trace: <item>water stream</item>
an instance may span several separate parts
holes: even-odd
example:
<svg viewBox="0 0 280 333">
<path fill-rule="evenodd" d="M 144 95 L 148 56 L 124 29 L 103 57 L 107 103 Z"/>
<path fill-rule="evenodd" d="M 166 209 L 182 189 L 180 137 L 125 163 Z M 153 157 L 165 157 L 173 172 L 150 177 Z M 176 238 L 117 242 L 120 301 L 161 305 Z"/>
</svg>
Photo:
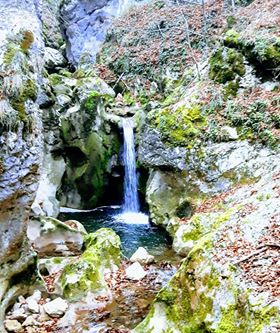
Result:
<svg viewBox="0 0 280 333">
<path fill-rule="evenodd" d="M 130 118 L 123 118 L 123 122 L 124 144 L 124 153 L 123 158 L 125 169 L 124 192 L 124 205 L 123 209 L 125 213 L 129 212 L 133 212 L 135 213 L 139 212 L 140 207 L 139 206 L 139 202 L 137 186 L 136 161 L 135 147 L 134 140 L 134 134 L 133 130 L 134 126 L 133 120 Z"/>
</svg>

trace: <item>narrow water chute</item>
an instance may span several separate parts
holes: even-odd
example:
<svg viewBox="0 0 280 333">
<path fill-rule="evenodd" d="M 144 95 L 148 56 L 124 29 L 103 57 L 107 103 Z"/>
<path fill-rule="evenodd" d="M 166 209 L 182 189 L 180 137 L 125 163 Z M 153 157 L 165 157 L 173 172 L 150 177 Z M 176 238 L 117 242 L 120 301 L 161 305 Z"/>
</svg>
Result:
<svg viewBox="0 0 280 333">
<path fill-rule="evenodd" d="M 136 157 L 134 139 L 134 132 L 133 130 L 134 126 L 132 118 L 123 118 L 122 125 L 123 125 L 124 141 L 124 151 L 123 158 L 125 170 L 124 189 L 124 200 L 123 209 L 124 213 L 138 213 L 140 208 L 139 201 L 137 185 L 138 181 L 137 182 L 136 163 Z"/>
</svg>

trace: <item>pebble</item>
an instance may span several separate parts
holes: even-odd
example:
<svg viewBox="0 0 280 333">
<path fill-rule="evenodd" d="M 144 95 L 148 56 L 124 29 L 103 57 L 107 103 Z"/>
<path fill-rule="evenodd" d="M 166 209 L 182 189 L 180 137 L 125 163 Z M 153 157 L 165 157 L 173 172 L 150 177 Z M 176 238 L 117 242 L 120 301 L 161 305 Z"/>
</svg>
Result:
<svg viewBox="0 0 280 333">
<path fill-rule="evenodd" d="M 131 256 L 130 261 L 133 262 L 139 262 L 141 264 L 145 264 L 152 263 L 154 260 L 154 256 L 150 255 L 144 247 L 139 247 L 133 255 Z"/>
<path fill-rule="evenodd" d="M 27 309 L 32 313 L 39 313 L 39 306 L 36 300 L 32 298 L 28 298 L 27 301 Z"/>
<path fill-rule="evenodd" d="M 9 319 L 5 321 L 5 325 L 6 329 L 10 332 L 22 332 L 23 330 L 22 326 L 19 321 L 15 320 L 9 320 Z"/>
</svg>

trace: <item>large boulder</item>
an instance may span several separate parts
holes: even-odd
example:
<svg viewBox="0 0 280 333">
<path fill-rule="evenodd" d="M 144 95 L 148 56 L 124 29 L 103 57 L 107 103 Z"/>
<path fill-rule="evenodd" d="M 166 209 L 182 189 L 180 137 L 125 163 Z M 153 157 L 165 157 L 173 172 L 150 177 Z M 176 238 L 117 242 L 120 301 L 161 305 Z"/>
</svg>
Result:
<svg viewBox="0 0 280 333">
<path fill-rule="evenodd" d="M 267 300 L 251 297 L 249 290 L 244 289 L 242 285 L 234 276 L 232 269 L 214 264 L 204 255 L 204 251 L 198 248 L 192 252 L 184 262 L 179 270 L 167 285 L 159 293 L 156 297 L 149 314 L 144 321 L 137 326 L 132 332 L 136 333 L 153 332 L 162 333 L 167 331 L 171 333 L 188 332 L 238 333 L 249 332 L 268 332 L 268 327 L 272 328 L 269 332 L 276 332 L 272 327 L 278 323 L 277 306 L 274 304 L 266 305 Z"/>
<path fill-rule="evenodd" d="M 86 250 L 78 259 L 74 260 L 70 263 L 65 265 L 57 283 L 58 288 L 66 299 L 75 300 L 81 299 L 89 294 L 101 294 L 109 295 L 109 290 L 104 277 L 105 272 L 115 271 L 120 263 L 120 239 L 113 230 L 102 228 L 95 232 L 86 236 L 85 241 Z"/>
<path fill-rule="evenodd" d="M 173 231 L 174 238 L 173 247 L 176 252 L 186 258 L 178 271 L 168 284 L 158 294 L 146 319 L 132 331 L 136 333 L 148 332 L 211 332 L 215 333 L 250 332 L 277 332 L 279 324 L 279 301 L 277 303 L 278 287 L 276 282 L 277 273 L 274 269 L 275 261 L 279 256 L 278 238 L 280 205 L 279 200 L 279 165 L 274 164 L 277 159 L 277 155 L 261 154 L 252 163 L 258 167 L 251 169 L 259 179 L 246 184 L 238 184 L 229 190 L 204 199 L 191 217 L 178 219 Z M 258 168 L 263 165 L 262 173 Z M 229 165 L 226 161 L 220 165 Z M 270 159 L 263 163 L 269 155 Z"/>
<path fill-rule="evenodd" d="M 54 218 L 41 216 L 31 219 L 28 224 L 27 234 L 28 238 L 34 249 L 40 257 L 53 256 L 61 256 L 76 255 L 80 253 L 84 242 L 83 239 L 86 234 L 84 227 L 77 221 L 73 220 L 62 222 Z"/>
</svg>

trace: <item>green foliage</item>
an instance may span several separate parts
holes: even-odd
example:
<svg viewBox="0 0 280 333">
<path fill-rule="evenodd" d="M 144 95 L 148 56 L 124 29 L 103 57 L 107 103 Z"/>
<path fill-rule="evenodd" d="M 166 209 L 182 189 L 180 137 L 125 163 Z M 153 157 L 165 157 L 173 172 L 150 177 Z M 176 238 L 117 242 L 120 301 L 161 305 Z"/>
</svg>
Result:
<svg viewBox="0 0 280 333">
<path fill-rule="evenodd" d="M 209 77 L 213 80 L 219 83 L 225 84 L 229 81 L 235 80 L 236 78 L 245 74 L 245 70 L 244 59 L 242 54 L 233 49 L 223 47 L 217 50 L 211 57 L 209 62 L 210 64 Z"/>
<path fill-rule="evenodd" d="M 123 100 L 125 104 L 125 105 L 130 106 L 131 106 L 135 105 L 135 100 L 132 95 L 129 91 L 126 91 L 123 96 Z"/>
<path fill-rule="evenodd" d="M 258 35 L 253 39 L 248 40 L 241 37 L 241 35 L 232 29 L 227 31 L 224 38 L 224 45 L 228 47 L 236 49 L 244 55 L 257 69 L 261 71 L 268 72 L 276 77 L 278 77 L 280 70 L 280 37 L 272 37 L 268 38 L 263 36 Z"/>
<path fill-rule="evenodd" d="M 249 139 L 255 139 L 259 140 L 263 143 L 273 147 L 279 145 L 279 138 L 273 135 L 272 128 L 279 128 L 280 120 L 280 116 L 276 114 L 271 114 L 267 112 L 267 106 L 266 102 L 260 100 L 255 102 L 251 105 L 245 110 L 241 107 L 230 102 L 224 112 L 226 119 L 230 121 L 231 125 L 239 128 L 240 133 L 241 137 Z"/>
<path fill-rule="evenodd" d="M 274 69 L 278 66 L 280 66 L 280 38 L 276 38 L 268 39 L 261 37 L 257 37 L 254 43 L 254 47 L 252 51 L 253 54 L 260 63 L 262 63 L 266 64 L 269 68 Z"/>
<path fill-rule="evenodd" d="M 101 100 L 101 96 L 102 96 L 99 92 L 95 91 L 92 91 L 85 100 L 84 100 L 82 104 L 82 108 L 88 113 L 90 114 L 94 114 L 96 112 L 98 104 Z"/>
<path fill-rule="evenodd" d="M 201 109 L 199 105 L 192 105 L 189 107 L 183 106 L 179 107 L 175 110 L 171 110 L 167 108 L 160 110 L 152 111 L 148 116 L 150 120 L 150 124 L 155 127 L 159 130 L 164 141 L 176 146 L 183 146 L 192 147 L 193 144 L 196 138 L 200 137 L 202 129 L 206 126 L 206 119 L 201 113 Z"/>
<path fill-rule="evenodd" d="M 235 31 L 236 30 L 231 29 L 227 31 L 224 38 L 224 42 L 225 46 L 236 48 L 240 48 L 239 47 L 241 44 L 241 38 L 240 34 Z"/>
</svg>

